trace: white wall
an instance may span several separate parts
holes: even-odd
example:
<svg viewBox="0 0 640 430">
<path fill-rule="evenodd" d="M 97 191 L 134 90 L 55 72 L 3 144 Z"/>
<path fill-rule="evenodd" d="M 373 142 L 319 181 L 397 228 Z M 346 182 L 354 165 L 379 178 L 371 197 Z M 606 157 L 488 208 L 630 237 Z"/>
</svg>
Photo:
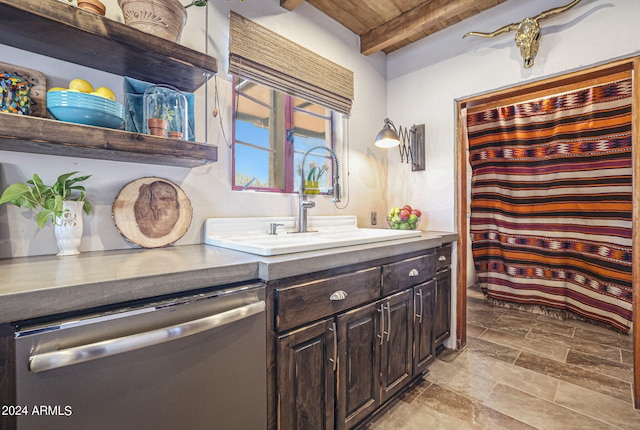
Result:
<svg viewBox="0 0 640 430">
<path fill-rule="evenodd" d="M 427 161 L 426 171 L 417 173 L 398 163 L 399 157 L 395 152 L 389 154 L 389 203 L 399 200 L 413 202 L 423 210 L 426 229 L 455 231 L 455 142 L 456 124 L 455 101 L 466 97 L 545 78 L 621 58 L 638 54 L 640 50 L 640 34 L 637 29 L 637 20 L 640 15 L 640 3 L 636 0 L 584 0 L 572 9 L 542 22 L 542 35 L 539 52 L 531 69 L 523 69 L 520 54 L 511 32 L 492 39 L 470 38 L 461 39 L 467 31 L 492 31 L 510 23 L 517 22 L 551 8 L 567 4 L 568 0 L 510 0 L 478 15 L 389 55 L 387 59 L 387 73 L 388 115 L 398 124 L 426 123 Z M 455 309 L 455 290 L 453 296 Z"/>
<path fill-rule="evenodd" d="M 291 12 L 279 7 L 279 0 L 210 0 L 209 9 L 208 53 L 219 61 L 218 89 L 221 102 L 222 126 L 217 119 L 209 122 L 208 142 L 218 145 L 219 158 L 217 163 L 193 169 L 0 151 L 0 186 L 3 190 L 8 184 L 25 181 L 37 172 L 45 181 L 53 182 L 59 174 L 76 170 L 93 176 L 85 183 L 90 201 L 94 204 L 95 212 L 85 218 L 85 228 L 81 252 L 133 247 L 117 232 L 111 216 L 111 206 L 121 188 L 130 181 L 146 176 L 157 176 L 173 181 L 181 187 L 190 199 L 194 210 L 193 221 L 187 233 L 175 245 L 201 243 L 203 239 L 203 222 L 207 217 L 290 215 L 297 214 L 297 195 L 231 191 L 231 152 L 224 141 L 221 126 L 229 137 L 231 133 L 231 91 L 230 78 L 227 74 L 228 42 L 228 16 L 230 8 L 335 62 L 355 72 L 355 99 L 347 130 L 350 151 L 341 150 L 345 197 L 338 211 L 327 196 L 317 196 L 312 215 L 356 214 L 361 226 L 368 226 L 371 208 L 383 214 L 387 208 L 386 152 L 374 150 L 370 143 L 386 114 L 385 85 L 386 81 L 385 58 L 382 53 L 366 57 L 359 54 L 359 41 L 356 36 L 306 3 Z M 39 231 L 30 211 L 3 204 L 0 208 L 0 258 L 47 254 L 57 253 L 51 224 Z M 96 86 L 108 86 L 115 90 L 119 101 L 123 102 L 122 77 L 101 72 L 0 45 L 0 57 L 6 62 L 39 70 L 47 75 L 48 85 L 66 87 L 71 78 L 84 77 Z M 189 19 L 180 43 L 205 53 L 205 39 L 206 9 L 193 7 L 188 9 Z M 204 131 L 205 111 L 205 87 L 196 93 L 197 141 L 205 141 Z M 122 15 L 116 0 L 104 0 L 109 18 L 122 21 Z M 213 110 L 214 80 L 209 83 L 209 111 Z"/>
</svg>

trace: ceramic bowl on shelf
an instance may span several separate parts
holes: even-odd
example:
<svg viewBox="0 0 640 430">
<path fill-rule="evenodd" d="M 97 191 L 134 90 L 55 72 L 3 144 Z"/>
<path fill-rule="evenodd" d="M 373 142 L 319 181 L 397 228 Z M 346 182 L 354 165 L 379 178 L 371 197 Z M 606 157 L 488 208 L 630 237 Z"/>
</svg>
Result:
<svg viewBox="0 0 640 430">
<path fill-rule="evenodd" d="M 52 116 L 56 119 L 62 121 L 109 128 L 120 129 L 124 123 L 124 106 L 119 103 L 100 96 L 74 91 L 55 91 L 47 93 L 47 109 Z"/>
</svg>

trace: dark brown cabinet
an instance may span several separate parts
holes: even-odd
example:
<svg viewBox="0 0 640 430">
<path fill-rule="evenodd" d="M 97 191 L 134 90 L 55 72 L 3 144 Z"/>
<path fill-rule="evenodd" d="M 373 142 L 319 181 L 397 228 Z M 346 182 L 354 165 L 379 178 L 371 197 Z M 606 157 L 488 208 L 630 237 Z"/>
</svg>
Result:
<svg viewBox="0 0 640 430">
<path fill-rule="evenodd" d="M 277 343 L 278 365 L 278 396 L 280 407 L 280 428 L 290 430 L 332 430 L 334 426 L 334 375 L 336 364 L 336 350 L 335 323 L 333 318 L 322 321 L 278 337 Z"/>
<path fill-rule="evenodd" d="M 413 374 L 417 375 L 427 370 L 428 366 L 433 360 L 435 356 L 435 341 L 433 325 L 434 325 L 434 312 L 435 292 L 436 284 L 435 280 L 432 280 L 414 287 L 414 342 L 413 365 Z"/>
<path fill-rule="evenodd" d="M 376 302 L 336 316 L 338 328 L 338 360 L 337 429 L 350 429 L 369 415 L 408 384 L 412 378 L 413 312 L 413 292 L 409 289 Z"/>
<path fill-rule="evenodd" d="M 276 422 L 269 428 L 288 429 L 326 429 L 349 430 L 359 425 L 426 371 L 435 355 L 436 336 L 449 333 L 449 311 L 444 308 L 448 301 L 437 302 L 437 294 L 449 295 L 450 283 L 445 284 L 446 274 L 442 271 L 441 291 L 437 291 L 436 269 L 437 253 L 432 249 L 419 254 L 356 267 L 333 274 L 306 275 L 280 283 L 274 289 L 274 327 L 277 334 L 276 360 L 277 376 Z"/>
<path fill-rule="evenodd" d="M 280 429 L 333 429 L 337 414 L 336 428 L 344 428 L 345 423 L 355 423 L 375 410 L 379 403 L 379 353 L 374 353 L 373 348 L 377 348 L 378 323 L 374 301 L 380 298 L 380 268 L 376 266 L 330 276 L 319 276 L 276 287 L 274 292 L 275 330 L 284 334 L 278 336 L 277 356 L 278 380 L 278 417 Z M 322 323 L 308 323 L 323 317 Z"/>
</svg>

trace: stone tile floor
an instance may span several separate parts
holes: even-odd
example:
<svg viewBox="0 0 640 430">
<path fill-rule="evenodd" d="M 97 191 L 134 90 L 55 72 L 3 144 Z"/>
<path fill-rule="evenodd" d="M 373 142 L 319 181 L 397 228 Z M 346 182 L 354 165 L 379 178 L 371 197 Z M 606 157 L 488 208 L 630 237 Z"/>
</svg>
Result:
<svg viewBox="0 0 640 430">
<path fill-rule="evenodd" d="M 475 429 L 606 430 L 611 429 L 640 430 L 640 412 L 632 408 L 632 338 L 592 324 L 573 320 L 559 320 L 540 314 L 488 305 L 480 291 L 471 288 L 468 295 L 467 346 L 463 351 L 444 351 L 432 364 L 429 372 L 421 382 L 397 401 L 386 413 L 364 427 L 368 430 L 457 430 Z"/>
</svg>

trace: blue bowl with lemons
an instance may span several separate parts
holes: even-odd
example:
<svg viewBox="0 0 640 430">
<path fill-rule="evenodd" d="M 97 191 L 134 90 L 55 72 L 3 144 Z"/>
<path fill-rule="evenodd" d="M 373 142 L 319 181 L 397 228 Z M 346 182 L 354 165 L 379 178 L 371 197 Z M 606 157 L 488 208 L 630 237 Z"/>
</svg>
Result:
<svg viewBox="0 0 640 430">
<path fill-rule="evenodd" d="M 125 110 L 123 105 L 113 100 L 97 95 L 82 92 L 75 90 L 57 90 L 47 92 L 47 109 L 53 118 L 62 121 L 86 125 L 118 129 L 122 129 L 124 122 L 124 114 Z"/>
</svg>

